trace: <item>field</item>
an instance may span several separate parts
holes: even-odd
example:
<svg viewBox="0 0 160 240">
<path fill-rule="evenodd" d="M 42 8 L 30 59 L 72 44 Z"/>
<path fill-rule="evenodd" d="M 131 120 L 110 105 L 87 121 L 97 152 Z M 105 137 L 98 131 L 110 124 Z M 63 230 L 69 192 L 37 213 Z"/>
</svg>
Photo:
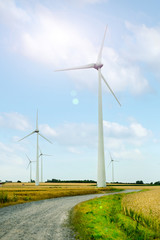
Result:
<svg viewBox="0 0 160 240">
<path fill-rule="evenodd" d="M 71 196 L 88 194 L 97 193 L 101 193 L 103 192 L 116 191 L 110 187 L 103 188 L 98 189 L 95 184 L 79 183 L 44 183 L 37 186 L 36 187 L 34 183 L 5 183 L 4 185 L 0 185 L 0 207 L 8 206 L 10 205 L 28 202 L 31 201 L 35 201 L 45 199 L 54 198 L 56 197 Z"/>
<path fill-rule="evenodd" d="M 71 223 L 77 234 L 77 239 L 113 239 L 136 240 L 134 239 L 145 240 L 160 239 L 160 187 L 150 187 L 141 187 L 141 189 L 150 189 L 150 191 L 144 191 L 136 193 L 130 194 L 123 194 L 103 197 L 78 204 L 73 210 L 71 216 Z M 128 186 L 127 189 L 130 188 L 137 188 Z"/>
<path fill-rule="evenodd" d="M 147 190 L 155 190 L 160 189 L 160 186 L 158 186 L 152 185 L 154 186 L 150 185 L 147 185 L 143 184 L 145 185 L 141 185 L 127 184 L 129 185 L 125 184 L 127 185 L 121 184 L 114 185 L 110 184 L 109 186 L 113 187 L 111 188 L 121 189 L 125 189 L 123 190 L 128 189 L 132 189 Z"/>
<path fill-rule="evenodd" d="M 143 225 L 148 225 L 155 229 L 160 230 L 160 189 L 155 189 L 151 191 L 140 192 L 133 194 L 129 194 L 125 196 L 124 197 L 122 201 L 122 205 L 124 209 L 125 214 L 140 222 L 143 222 Z"/>
<path fill-rule="evenodd" d="M 102 193 L 120 190 L 123 189 L 143 189 L 144 191 L 132 194 L 123 194 L 105 197 L 85 202 L 76 206 L 72 212 L 71 216 L 72 224 L 78 235 L 79 239 L 122 239 L 127 240 L 144 239 L 148 240 L 155 239 L 160 239 L 160 186 L 129 186 L 124 185 L 114 186 L 108 186 L 105 188 L 97 188 L 95 183 L 44 183 L 37 186 L 33 183 L 5 183 L 4 185 L 0 185 L 0 207 L 4 207 L 10 205 L 58 197 L 79 195 L 95 193 Z M 83 229 L 83 232 L 80 230 Z"/>
</svg>

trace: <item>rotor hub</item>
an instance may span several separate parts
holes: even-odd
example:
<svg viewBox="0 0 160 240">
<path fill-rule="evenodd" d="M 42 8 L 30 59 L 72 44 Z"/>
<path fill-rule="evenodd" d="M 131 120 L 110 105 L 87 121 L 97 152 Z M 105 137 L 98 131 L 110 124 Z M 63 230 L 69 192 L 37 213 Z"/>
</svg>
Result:
<svg viewBox="0 0 160 240">
<path fill-rule="evenodd" d="M 97 70 L 103 67 L 103 64 L 94 64 L 94 68 Z"/>
</svg>

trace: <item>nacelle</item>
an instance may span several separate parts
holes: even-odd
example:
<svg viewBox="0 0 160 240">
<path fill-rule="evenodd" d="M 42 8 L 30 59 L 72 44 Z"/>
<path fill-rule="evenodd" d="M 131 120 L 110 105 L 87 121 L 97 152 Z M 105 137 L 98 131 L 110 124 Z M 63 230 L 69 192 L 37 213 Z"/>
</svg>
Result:
<svg viewBox="0 0 160 240">
<path fill-rule="evenodd" d="M 103 64 L 94 64 L 94 68 L 97 70 L 103 67 Z"/>
</svg>

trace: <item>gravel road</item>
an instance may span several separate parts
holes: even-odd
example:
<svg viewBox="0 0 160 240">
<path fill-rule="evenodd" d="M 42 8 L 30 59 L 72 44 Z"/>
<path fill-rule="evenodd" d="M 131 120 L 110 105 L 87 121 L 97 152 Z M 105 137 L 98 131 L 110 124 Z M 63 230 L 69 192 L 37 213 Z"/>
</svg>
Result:
<svg viewBox="0 0 160 240">
<path fill-rule="evenodd" d="M 44 200 L 22 204 L 6 207 L 0 209 L 0 239 L 5 240 L 71 240 L 75 239 L 74 234 L 67 226 L 68 214 L 72 207 L 73 207 L 80 202 L 88 200 L 97 197 L 103 196 L 104 194 L 91 194 L 93 195 L 88 195 L 68 197 L 57 198 L 46 200 Z M 126 190 L 122 192 L 125 193 L 136 191 L 137 190 Z M 104 195 L 119 194 L 117 193 L 109 193 Z"/>
</svg>

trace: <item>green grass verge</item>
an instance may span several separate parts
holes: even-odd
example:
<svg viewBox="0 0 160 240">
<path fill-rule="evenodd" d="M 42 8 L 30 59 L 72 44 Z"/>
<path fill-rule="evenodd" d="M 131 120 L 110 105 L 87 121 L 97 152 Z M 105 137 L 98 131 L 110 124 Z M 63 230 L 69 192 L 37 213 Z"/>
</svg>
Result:
<svg viewBox="0 0 160 240">
<path fill-rule="evenodd" d="M 121 206 L 121 201 L 124 194 L 114 195 L 106 196 L 87 201 L 79 204 L 72 210 L 71 215 L 71 224 L 75 230 L 77 239 L 86 240 L 100 239 L 119 240 L 145 240 L 160 239 L 160 235 L 159 231 L 155 231 L 155 229 L 145 226 L 141 223 L 135 220 L 128 216 L 126 216 Z"/>
</svg>

